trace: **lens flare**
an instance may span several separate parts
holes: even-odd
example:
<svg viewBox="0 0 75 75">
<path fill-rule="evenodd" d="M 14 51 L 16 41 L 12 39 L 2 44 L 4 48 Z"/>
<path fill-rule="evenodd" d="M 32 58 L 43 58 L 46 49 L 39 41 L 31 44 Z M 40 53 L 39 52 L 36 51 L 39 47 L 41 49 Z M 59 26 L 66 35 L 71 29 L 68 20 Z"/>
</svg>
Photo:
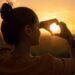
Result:
<svg viewBox="0 0 75 75">
<path fill-rule="evenodd" d="M 49 27 L 51 32 L 55 34 L 60 34 L 61 33 L 61 29 L 60 29 L 59 25 L 58 25 L 55 23 L 54 23 L 49 26 L 51 27 Z"/>
</svg>

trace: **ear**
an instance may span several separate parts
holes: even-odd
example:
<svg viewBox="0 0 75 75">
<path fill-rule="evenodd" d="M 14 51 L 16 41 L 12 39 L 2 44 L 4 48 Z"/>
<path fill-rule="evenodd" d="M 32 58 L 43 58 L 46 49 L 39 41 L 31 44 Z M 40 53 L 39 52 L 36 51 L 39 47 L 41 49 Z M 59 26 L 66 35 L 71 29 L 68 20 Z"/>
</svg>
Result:
<svg viewBox="0 0 75 75">
<path fill-rule="evenodd" d="M 32 27 L 31 29 L 30 25 L 26 25 L 24 29 L 24 31 L 27 36 L 31 36 L 32 34 Z"/>
</svg>

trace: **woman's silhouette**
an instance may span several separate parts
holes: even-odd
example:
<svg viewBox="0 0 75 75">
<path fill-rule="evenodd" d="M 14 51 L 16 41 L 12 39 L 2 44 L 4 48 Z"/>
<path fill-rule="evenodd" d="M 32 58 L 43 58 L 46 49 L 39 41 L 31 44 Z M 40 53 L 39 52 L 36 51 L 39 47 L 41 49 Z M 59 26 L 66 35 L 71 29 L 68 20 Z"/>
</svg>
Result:
<svg viewBox="0 0 75 75">
<path fill-rule="evenodd" d="M 39 44 L 40 31 L 39 30 L 40 24 L 37 16 L 33 10 L 29 8 L 25 7 L 12 8 L 9 4 L 4 3 L 2 6 L 1 11 L 1 16 L 3 20 L 2 22 L 1 29 L 4 39 L 9 45 L 13 45 L 14 47 L 13 53 L 12 51 L 11 54 L 5 59 L 0 60 L 0 75 L 72 75 L 75 71 L 75 67 L 74 58 L 66 59 L 62 59 L 56 58 L 50 55 L 46 55 L 35 57 L 31 55 L 31 46 Z"/>
</svg>

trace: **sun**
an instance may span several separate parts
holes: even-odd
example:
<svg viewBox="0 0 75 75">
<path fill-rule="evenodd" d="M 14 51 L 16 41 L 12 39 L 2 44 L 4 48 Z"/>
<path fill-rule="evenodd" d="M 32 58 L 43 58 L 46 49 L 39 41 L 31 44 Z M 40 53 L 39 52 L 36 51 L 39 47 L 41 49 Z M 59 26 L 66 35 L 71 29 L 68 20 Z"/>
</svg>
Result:
<svg viewBox="0 0 75 75">
<path fill-rule="evenodd" d="M 51 24 L 49 28 L 50 28 L 50 31 L 54 34 L 60 34 L 61 33 L 61 29 L 60 29 L 59 25 L 55 24 L 57 23 L 52 23 L 54 24 Z"/>
</svg>

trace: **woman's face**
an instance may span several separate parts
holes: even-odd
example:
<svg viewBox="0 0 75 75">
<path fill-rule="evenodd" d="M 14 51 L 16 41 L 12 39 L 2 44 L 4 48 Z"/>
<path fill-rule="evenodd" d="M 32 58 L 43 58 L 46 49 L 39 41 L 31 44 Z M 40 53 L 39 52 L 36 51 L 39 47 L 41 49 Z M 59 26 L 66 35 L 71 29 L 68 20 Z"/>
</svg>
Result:
<svg viewBox="0 0 75 75">
<path fill-rule="evenodd" d="M 32 45 L 36 45 L 39 44 L 40 33 L 39 26 L 39 22 L 38 22 L 36 23 L 35 23 L 32 29 L 32 34 L 31 39 Z"/>
<path fill-rule="evenodd" d="M 26 25 L 24 30 L 25 32 L 25 37 L 27 37 L 28 41 L 30 44 L 31 45 L 35 45 L 39 44 L 40 31 L 39 28 L 39 21 L 36 22 L 36 23 L 32 25 L 27 25 L 29 26 Z"/>
</svg>

